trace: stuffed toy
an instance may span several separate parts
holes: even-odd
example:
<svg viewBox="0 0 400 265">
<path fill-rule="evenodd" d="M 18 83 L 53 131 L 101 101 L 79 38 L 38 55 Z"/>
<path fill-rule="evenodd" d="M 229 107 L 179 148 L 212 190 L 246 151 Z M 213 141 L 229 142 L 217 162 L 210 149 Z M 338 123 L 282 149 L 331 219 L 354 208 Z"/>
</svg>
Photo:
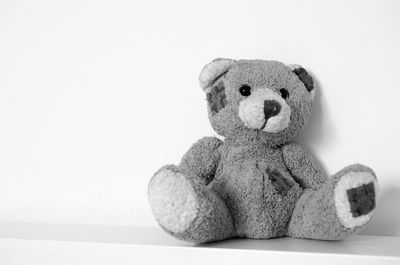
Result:
<svg viewBox="0 0 400 265">
<path fill-rule="evenodd" d="M 347 166 L 331 177 L 326 176 L 321 166 L 309 151 L 293 141 L 305 126 L 311 112 L 316 88 L 312 77 L 305 69 L 297 65 L 286 65 L 276 61 L 216 59 L 204 67 L 199 78 L 200 86 L 206 94 L 209 118 L 213 128 L 224 140 L 213 137 L 204 137 L 194 144 L 183 157 L 179 165 L 165 165 L 152 178 L 148 186 L 148 199 L 152 212 L 160 226 L 171 235 L 181 240 L 198 243 L 203 243 L 237 237 L 264 239 L 286 236 L 301 238 L 325 240 L 339 240 L 358 232 L 369 222 L 374 211 L 377 192 L 377 181 L 375 173 L 368 167 L 358 164 Z"/>
</svg>

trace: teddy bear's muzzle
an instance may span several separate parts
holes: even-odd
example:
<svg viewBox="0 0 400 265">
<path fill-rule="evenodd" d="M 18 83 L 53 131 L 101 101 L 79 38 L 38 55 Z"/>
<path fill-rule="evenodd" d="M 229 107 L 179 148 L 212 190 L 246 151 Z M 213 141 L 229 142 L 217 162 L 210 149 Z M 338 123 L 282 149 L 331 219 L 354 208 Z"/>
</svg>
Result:
<svg viewBox="0 0 400 265">
<path fill-rule="evenodd" d="M 271 133 L 276 133 L 282 131 L 289 125 L 291 112 L 290 107 L 280 95 L 267 88 L 257 90 L 248 97 L 240 102 L 239 109 L 239 116 L 246 127 L 260 130 Z"/>
</svg>

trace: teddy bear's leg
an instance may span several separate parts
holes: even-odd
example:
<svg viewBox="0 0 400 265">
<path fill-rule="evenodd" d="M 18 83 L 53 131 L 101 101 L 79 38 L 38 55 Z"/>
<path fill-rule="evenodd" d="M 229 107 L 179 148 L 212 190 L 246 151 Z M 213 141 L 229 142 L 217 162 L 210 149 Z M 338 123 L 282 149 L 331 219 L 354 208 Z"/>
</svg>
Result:
<svg viewBox="0 0 400 265">
<path fill-rule="evenodd" d="M 219 198 L 216 194 L 207 187 L 201 179 L 195 176 L 191 176 L 187 171 L 175 166 L 170 165 L 162 168 L 154 175 L 149 184 L 148 193 L 148 199 L 153 213 L 160 226 L 169 233 L 179 239 L 199 243 L 221 240 L 232 237 L 235 235 L 232 217 L 224 201 Z"/>
<path fill-rule="evenodd" d="M 328 240 L 334 240 L 341 239 L 357 232 L 366 225 L 371 218 L 375 206 L 375 202 L 377 191 L 377 182 L 375 174 L 370 168 L 360 165 L 353 165 L 343 169 L 328 180 L 320 189 L 315 191 L 310 189 L 305 191 L 298 201 L 288 226 L 288 235 L 293 237 Z"/>
</svg>

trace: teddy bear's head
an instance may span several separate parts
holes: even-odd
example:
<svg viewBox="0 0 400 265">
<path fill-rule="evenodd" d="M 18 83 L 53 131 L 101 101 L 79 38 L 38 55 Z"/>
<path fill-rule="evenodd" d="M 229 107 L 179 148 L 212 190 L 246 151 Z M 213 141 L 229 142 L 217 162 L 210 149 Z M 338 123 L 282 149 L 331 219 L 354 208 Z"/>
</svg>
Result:
<svg viewBox="0 0 400 265">
<path fill-rule="evenodd" d="M 260 140 L 270 146 L 274 146 L 285 143 L 295 137 L 304 127 L 311 113 L 315 90 L 313 79 L 304 68 L 297 65 L 287 65 L 275 61 L 216 59 L 204 67 L 199 77 L 200 85 L 207 95 L 207 99 L 210 122 L 217 133 L 232 140 L 244 141 Z"/>
</svg>

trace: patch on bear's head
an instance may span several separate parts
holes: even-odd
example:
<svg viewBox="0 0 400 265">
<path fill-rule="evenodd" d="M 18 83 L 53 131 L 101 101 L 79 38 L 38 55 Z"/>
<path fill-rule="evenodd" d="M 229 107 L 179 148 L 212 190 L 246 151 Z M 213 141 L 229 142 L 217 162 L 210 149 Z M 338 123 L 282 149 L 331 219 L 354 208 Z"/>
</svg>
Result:
<svg viewBox="0 0 400 265">
<path fill-rule="evenodd" d="M 303 67 L 300 67 L 293 69 L 293 71 L 299 78 L 304 84 L 308 92 L 312 91 L 314 88 L 314 83 L 312 78 L 308 73 Z"/>
<path fill-rule="evenodd" d="M 218 80 L 207 94 L 207 101 L 208 101 L 211 112 L 213 115 L 217 113 L 226 106 L 227 102 L 227 101 L 225 93 L 225 88 L 224 84 L 222 80 Z"/>
<path fill-rule="evenodd" d="M 315 95 L 315 88 L 314 81 L 312 77 L 302 66 L 292 64 L 294 65 L 289 65 L 289 66 L 294 74 L 295 74 L 304 85 L 308 92 L 310 92 L 311 98 L 314 99 Z"/>
</svg>

